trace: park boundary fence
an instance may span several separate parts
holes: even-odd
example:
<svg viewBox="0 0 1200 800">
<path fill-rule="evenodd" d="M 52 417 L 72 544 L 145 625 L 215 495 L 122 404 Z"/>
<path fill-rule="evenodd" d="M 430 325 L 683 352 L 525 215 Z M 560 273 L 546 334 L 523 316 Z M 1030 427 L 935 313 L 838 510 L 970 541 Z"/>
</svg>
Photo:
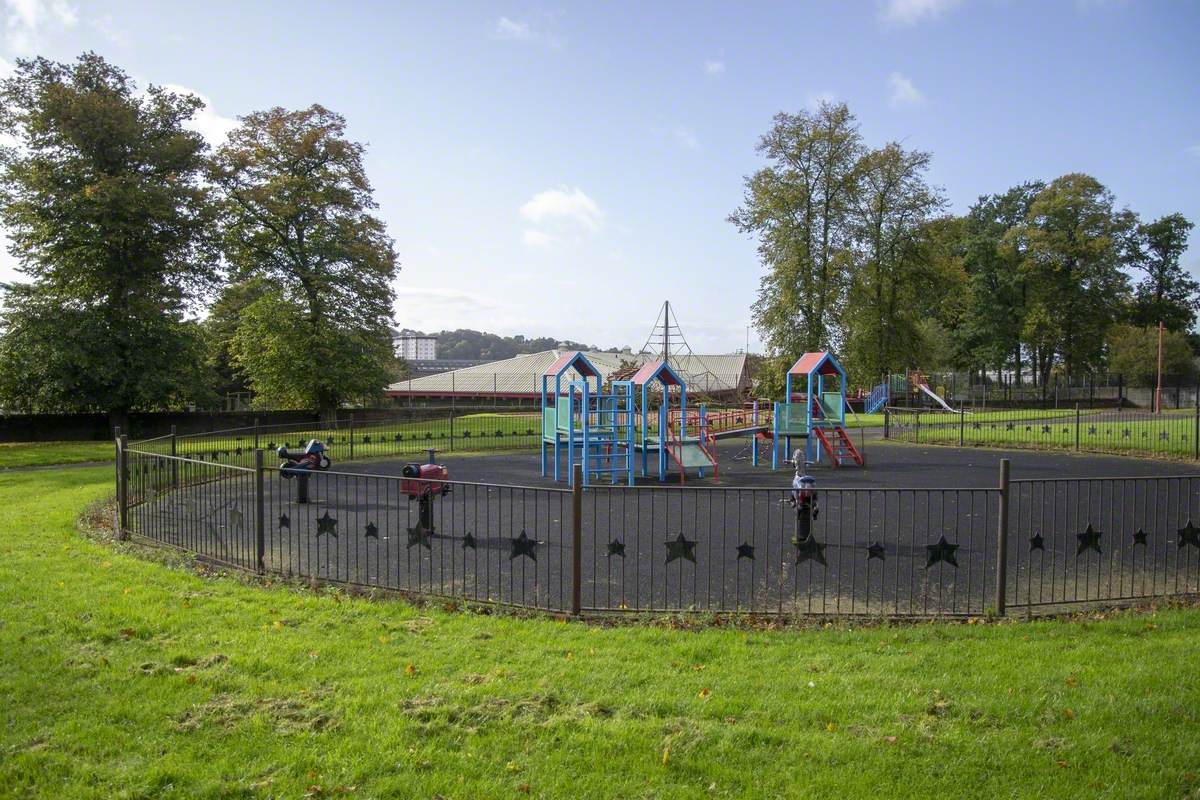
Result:
<svg viewBox="0 0 1200 800">
<path fill-rule="evenodd" d="M 310 476 L 310 504 L 297 504 L 293 486 L 259 449 L 251 452 L 251 467 L 160 452 L 162 440 L 131 444 L 118 438 L 118 535 L 181 549 L 214 564 L 293 578 L 570 614 L 637 612 L 743 613 L 786 616 L 957 617 L 1073 609 L 1151 598 L 1193 595 L 1200 585 L 1200 477 L 1031 481 L 1010 481 L 1006 459 L 994 488 L 822 489 L 813 508 L 799 514 L 779 489 L 668 486 L 583 488 L 579 475 L 573 489 L 409 480 L 393 476 L 330 471 Z"/>
<path fill-rule="evenodd" d="M 1018 410 L 954 413 L 938 410 L 889 407 L 885 411 L 884 437 L 889 439 L 916 444 L 937 444 L 959 446 L 1003 446 L 1025 448 L 1069 450 L 1084 452 L 1169 456 L 1200 461 L 1200 402 L 1190 408 L 1165 410 L 1159 413 L 1141 409 L 1088 408 L 1078 405 L 1070 409 Z"/>
</svg>

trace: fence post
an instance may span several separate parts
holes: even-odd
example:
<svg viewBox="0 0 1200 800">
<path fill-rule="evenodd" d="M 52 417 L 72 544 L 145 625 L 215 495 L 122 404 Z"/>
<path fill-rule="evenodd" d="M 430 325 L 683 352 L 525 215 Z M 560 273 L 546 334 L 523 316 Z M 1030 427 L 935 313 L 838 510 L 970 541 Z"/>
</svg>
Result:
<svg viewBox="0 0 1200 800">
<path fill-rule="evenodd" d="M 1080 404 L 1076 401 L 1075 408 L 1075 450 L 1080 451 L 1080 429 L 1081 423 Z"/>
<path fill-rule="evenodd" d="M 176 425 L 171 425 L 170 432 L 170 455 L 172 456 L 171 467 L 171 480 L 172 488 L 176 489 L 179 487 L 178 468 L 178 462 L 174 460 L 177 455 L 177 430 Z"/>
<path fill-rule="evenodd" d="M 449 430 L 449 449 L 452 453 L 454 445 L 454 434 L 455 410 L 453 406 L 450 411 Z"/>
<path fill-rule="evenodd" d="M 259 450 L 260 446 L 260 441 L 259 418 L 255 417 L 253 422 L 254 428 L 254 448 Z"/>
<path fill-rule="evenodd" d="M 264 507 L 265 503 L 264 480 L 264 451 L 257 448 L 254 452 L 255 486 L 255 514 L 256 570 L 260 573 L 264 572 L 265 550 L 265 526 Z"/>
<path fill-rule="evenodd" d="M 572 545 L 571 568 L 571 614 L 578 617 L 581 612 L 582 540 L 581 530 L 582 524 L 582 501 L 583 481 L 582 464 L 577 463 L 573 465 L 572 505 Z"/>
<path fill-rule="evenodd" d="M 1200 460 L 1200 384 L 1197 384 L 1195 400 L 1194 429 L 1194 456 L 1195 460 Z"/>
<path fill-rule="evenodd" d="M 350 412 L 349 427 L 349 454 L 348 459 L 353 460 L 354 456 L 355 442 L 354 413 L 352 409 Z"/>
<path fill-rule="evenodd" d="M 964 446 L 965 438 L 965 415 L 960 406 L 959 421 L 960 419 L 959 432 L 959 445 L 960 447 Z"/>
<path fill-rule="evenodd" d="M 1007 546 L 1009 527 L 1010 460 L 1006 458 L 1000 460 L 998 525 L 997 546 L 996 581 L 996 610 L 998 616 L 1004 616 L 1006 612 Z"/>
<path fill-rule="evenodd" d="M 117 518 L 118 526 L 116 540 L 127 540 L 128 522 L 128 468 L 127 464 L 128 456 L 127 447 L 128 443 L 126 434 L 120 434 L 117 438 L 117 493 L 118 513 Z"/>
</svg>

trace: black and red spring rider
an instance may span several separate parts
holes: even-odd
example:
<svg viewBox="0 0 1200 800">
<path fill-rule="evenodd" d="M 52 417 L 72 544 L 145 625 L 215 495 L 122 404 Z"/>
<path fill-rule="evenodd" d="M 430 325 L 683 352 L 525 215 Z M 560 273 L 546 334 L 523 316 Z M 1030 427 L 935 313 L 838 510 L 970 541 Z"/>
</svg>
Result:
<svg viewBox="0 0 1200 800">
<path fill-rule="evenodd" d="M 436 450 L 428 449 L 429 460 L 426 464 L 408 463 L 402 467 L 401 491 L 408 497 L 410 502 L 415 499 L 419 504 L 419 527 L 430 533 L 435 532 L 432 516 L 432 498 L 445 496 L 451 492 L 451 486 L 446 482 L 449 478 L 449 472 L 446 466 L 433 463 Z"/>
<path fill-rule="evenodd" d="M 285 479 L 298 478 L 296 502 L 302 504 L 309 503 L 308 488 L 309 475 L 315 471 L 322 471 L 330 468 L 331 462 L 321 441 L 313 438 L 301 451 L 290 450 L 285 446 L 280 446 L 275 453 L 283 460 L 280 466 L 280 474 Z"/>
</svg>

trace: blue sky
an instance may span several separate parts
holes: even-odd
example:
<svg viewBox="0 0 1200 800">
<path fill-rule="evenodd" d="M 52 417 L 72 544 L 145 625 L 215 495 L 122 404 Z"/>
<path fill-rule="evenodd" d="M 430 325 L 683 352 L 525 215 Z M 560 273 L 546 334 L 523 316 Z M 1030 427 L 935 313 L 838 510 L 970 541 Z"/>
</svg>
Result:
<svg viewBox="0 0 1200 800">
<path fill-rule="evenodd" d="M 65 61 L 93 48 L 143 82 L 174 85 L 202 95 L 211 105 L 197 124 L 216 143 L 238 115 L 271 106 L 304 107 L 316 101 L 347 116 L 351 136 L 368 144 L 367 168 L 403 265 L 397 284 L 396 322 L 423 330 L 460 327 L 571 338 L 603 345 L 641 345 L 663 299 L 671 299 L 694 350 L 719 352 L 742 347 L 761 270 L 752 243 L 724 220 L 741 201 L 743 177 L 761 165 L 753 147 L 778 110 L 796 111 L 826 98 L 847 101 L 871 145 L 893 140 L 934 153 L 930 181 L 944 188 L 952 211 L 963 212 L 977 197 L 1026 180 L 1085 170 L 1103 181 L 1125 205 L 1149 218 L 1177 211 L 1200 223 L 1200 4 L 1193 2 L 959 0 L 757 3 L 158 3 L 1 0 L 5 19 L 0 54 L 6 62 L 34 53 Z M 1184 262 L 1200 272 L 1200 234 Z M 0 277 L 13 274 L 6 258 Z"/>
</svg>

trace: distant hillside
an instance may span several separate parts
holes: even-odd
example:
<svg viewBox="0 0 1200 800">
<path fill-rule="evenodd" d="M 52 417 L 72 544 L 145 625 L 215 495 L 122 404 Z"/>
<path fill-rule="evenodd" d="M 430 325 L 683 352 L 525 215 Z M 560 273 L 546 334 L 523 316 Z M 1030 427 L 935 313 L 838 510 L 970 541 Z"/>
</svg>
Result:
<svg viewBox="0 0 1200 800">
<path fill-rule="evenodd" d="M 539 352 L 555 348 L 561 343 L 570 349 L 589 350 L 599 350 L 596 346 L 573 341 L 546 337 L 527 338 L 521 335 L 504 336 L 468 329 L 434 332 L 438 338 L 437 354 L 439 358 L 446 359 L 501 360 L 524 354 Z M 612 352 L 617 352 L 620 348 L 607 348 Z M 408 333 L 423 333 L 418 331 L 404 331 Z"/>
</svg>

